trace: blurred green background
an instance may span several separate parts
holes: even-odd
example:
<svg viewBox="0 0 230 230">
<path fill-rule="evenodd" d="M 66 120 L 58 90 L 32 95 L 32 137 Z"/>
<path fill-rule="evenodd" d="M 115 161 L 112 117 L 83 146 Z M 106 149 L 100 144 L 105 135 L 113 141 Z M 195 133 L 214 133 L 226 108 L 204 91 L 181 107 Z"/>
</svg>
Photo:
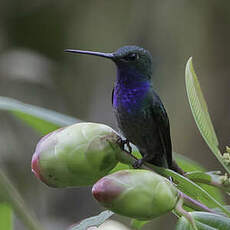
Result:
<svg viewBox="0 0 230 230">
<path fill-rule="evenodd" d="M 63 50 L 67 48 L 73 48 L 108 52 L 113 51 L 121 46 L 130 44 L 141 46 L 151 51 L 155 63 L 153 81 L 156 89 L 165 105 L 170 119 L 173 147 L 174 151 L 181 153 L 203 164 L 208 170 L 221 169 L 220 165 L 216 163 L 215 159 L 202 139 L 196 127 L 189 107 L 184 84 L 184 71 L 186 62 L 189 57 L 193 56 L 194 65 L 199 78 L 222 149 L 229 144 L 230 112 L 229 104 L 230 72 L 229 58 L 230 44 L 230 1 L 203 0 L 165 1 L 155 0 L 151 1 L 143 0 L 92 1 L 88 0 L 80 1 L 73 0 L 63 1 L 42 0 L 28 1 L 3 0 L 0 4 L 0 95 L 15 98 L 27 103 L 37 105 L 70 115 L 86 121 L 101 122 L 116 127 L 111 104 L 111 93 L 116 74 L 115 65 L 110 61 L 95 57 L 65 54 Z M 101 209 L 91 195 L 90 188 L 68 189 L 61 190 L 49 188 L 38 181 L 31 173 L 30 162 L 35 146 L 41 136 L 27 126 L 5 112 L 0 112 L 0 167 L 4 168 L 10 178 L 41 221 L 50 230 L 60 230 L 86 217 L 97 214 Z M 145 229 L 174 229 L 175 217 L 170 214 L 163 218 L 159 218 L 147 225 Z M 23 225 L 16 219 L 16 229 L 24 229 Z M 128 223 L 128 219 L 120 218 L 123 222 Z"/>
</svg>

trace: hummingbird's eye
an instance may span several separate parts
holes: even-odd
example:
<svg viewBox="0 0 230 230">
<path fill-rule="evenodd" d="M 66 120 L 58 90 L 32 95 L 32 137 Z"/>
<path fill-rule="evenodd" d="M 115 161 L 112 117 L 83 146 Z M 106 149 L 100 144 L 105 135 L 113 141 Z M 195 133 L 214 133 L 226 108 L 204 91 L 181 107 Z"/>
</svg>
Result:
<svg viewBox="0 0 230 230">
<path fill-rule="evenodd" d="M 123 58 L 125 61 L 134 61 L 139 59 L 139 55 L 136 53 L 133 53 L 129 54 Z"/>
</svg>

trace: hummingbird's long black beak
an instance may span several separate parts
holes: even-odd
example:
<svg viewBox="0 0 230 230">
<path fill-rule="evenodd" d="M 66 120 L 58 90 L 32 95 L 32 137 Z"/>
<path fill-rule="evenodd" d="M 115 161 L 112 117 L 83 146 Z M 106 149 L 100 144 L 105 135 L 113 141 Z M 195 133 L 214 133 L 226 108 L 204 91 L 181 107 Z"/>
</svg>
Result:
<svg viewBox="0 0 230 230">
<path fill-rule="evenodd" d="M 77 50 L 71 49 L 67 49 L 63 51 L 65 52 L 74 53 L 85 54 L 97 56 L 103 57 L 111 59 L 115 58 L 114 57 L 113 53 L 109 53 L 97 52 L 91 51 Z"/>
</svg>

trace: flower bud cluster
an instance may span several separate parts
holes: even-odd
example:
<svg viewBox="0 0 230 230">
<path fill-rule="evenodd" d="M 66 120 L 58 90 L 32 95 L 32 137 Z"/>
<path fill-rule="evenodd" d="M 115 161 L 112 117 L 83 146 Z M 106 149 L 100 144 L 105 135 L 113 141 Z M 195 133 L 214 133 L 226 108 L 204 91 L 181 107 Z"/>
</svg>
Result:
<svg viewBox="0 0 230 230">
<path fill-rule="evenodd" d="M 126 216 L 138 219 L 147 220 L 161 215 L 174 209 L 177 203 L 179 195 L 178 191 L 173 184 L 167 179 L 149 170 L 133 169 L 125 170 L 121 170 L 111 174 L 111 170 L 117 165 L 119 157 L 122 153 L 118 140 L 119 137 L 112 128 L 102 124 L 90 123 L 79 123 L 68 127 L 59 129 L 43 137 L 38 143 L 32 159 L 32 170 L 36 176 L 43 182 L 52 187 L 64 187 L 94 185 L 92 189 L 93 196 L 100 204 L 116 213 Z"/>
</svg>

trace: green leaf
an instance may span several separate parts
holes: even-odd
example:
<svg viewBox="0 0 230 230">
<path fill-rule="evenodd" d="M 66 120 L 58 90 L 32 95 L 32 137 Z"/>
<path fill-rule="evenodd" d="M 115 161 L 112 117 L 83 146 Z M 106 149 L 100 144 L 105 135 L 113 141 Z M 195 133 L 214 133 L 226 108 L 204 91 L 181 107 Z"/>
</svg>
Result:
<svg viewBox="0 0 230 230">
<path fill-rule="evenodd" d="M 81 224 L 73 225 L 69 228 L 67 229 L 70 230 L 85 230 L 89 228 L 90 227 L 95 226 L 97 227 L 104 223 L 104 222 L 114 214 L 112 211 L 107 211 L 109 210 L 105 211 L 104 211 L 99 214 L 100 215 L 95 216 L 85 219 L 84 220 L 79 223 Z"/>
<path fill-rule="evenodd" d="M 193 181 L 197 183 L 203 183 L 218 187 L 218 188 L 223 190 L 229 194 L 230 192 L 230 188 L 229 177 L 228 179 L 227 175 L 221 175 L 221 173 L 220 171 L 202 172 L 198 171 L 194 171 L 186 174 L 186 177 Z"/>
<path fill-rule="evenodd" d="M 216 208 L 212 210 L 214 211 L 218 214 L 220 215 L 224 215 L 224 214 L 219 208 Z M 230 205 L 225 205 L 224 207 L 228 210 L 230 211 Z"/>
<path fill-rule="evenodd" d="M 192 175 L 192 174 L 194 175 L 199 172 L 200 173 L 203 175 L 206 174 L 205 169 L 198 163 L 192 160 L 185 156 L 174 152 L 173 155 L 176 160 L 177 164 L 186 172 L 190 172 L 186 174 L 186 177 L 196 183 L 202 188 L 206 191 L 219 202 L 222 204 L 224 203 L 223 195 L 219 190 L 219 189 L 209 185 L 207 185 L 207 181 L 196 180 Z M 197 176 L 199 177 L 198 174 Z"/>
<path fill-rule="evenodd" d="M 12 219 L 13 215 L 13 212 L 11 208 L 8 204 L 4 203 L 0 203 L 0 229 L 5 230 L 12 230 L 13 228 L 13 223 Z"/>
<path fill-rule="evenodd" d="M 36 106 L 23 103 L 17 100 L 10 98 L 4 97 L 0 97 L 0 110 L 5 110 L 11 112 L 13 115 L 22 120 L 29 125 L 44 135 L 61 127 L 69 125 L 80 122 L 80 120 L 74 118 L 66 115 L 61 114 L 57 112 Z"/>
<path fill-rule="evenodd" d="M 129 169 L 132 168 L 128 165 L 120 162 L 118 162 L 118 164 L 108 173 L 111 174 L 118 171 L 123 170 Z"/>
<path fill-rule="evenodd" d="M 197 226 L 198 230 L 229 230 L 230 228 L 230 218 L 225 217 L 220 215 L 204 212 L 190 212 L 191 215 L 194 219 Z M 183 217 L 181 217 L 178 222 L 176 226 L 176 230 L 193 230 L 189 222 Z"/>
<path fill-rule="evenodd" d="M 186 172 L 197 171 L 205 171 L 205 170 L 202 165 L 201 165 L 197 162 L 193 160 L 192 160 L 188 157 L 178 153 L 173 152 L 173 159 L 175 159 L 177 164 Z"/>
<path fill-rule="evenodd" d="M 132 229 L 136 230 L 140 230 L 144 225 L 150 222 L 151 221 L 146 221 L 134 219 L 131 220 L 131 225 Z"/>
<path fill-rule="evenodd" d="M 36 218 L 33 214 L 32 210 L 28 209 L 23 199 L 11 182 L 7 177 L 2 169 L 0 167 L 0 197 L 1 201 L 8 202 L 6 203 L 10 204 L 15 213 L 20 219 L 28 229 L 35 230 L 43 230 L 43 228 L 41 224 Z M 2 228 L 0 228 L 0 229 L 4 229 Z"/>
<path fill-rule="evenodd" d="M 149 164 L 145 164 L 152 168 L 158 173 L 163 176 L 170 177 L 172 177 L 174 182 L 177 186 L 178 189 L 187 195 L 196 200 L 204 204 L 208 207 L 210 208 L 214 208 L 219 207 L 224 213 L 230 217 L 230 211 L 229 211 L 219 202 L 206 191 L 201 187 L 192 181 L 185 177 L 169 169 L 162 168 L 155 166 L 150 166 Z"/>
<path fill-rule="evenodd" d="M 187 63 L 185 72 L 185 76 L 186 88 L 189 101 L 192 112 L 194 118 L 198 128 L 202 136 L 211 150 L 226 170 L 230 173 L 230 167 L 229 169 L 222 159 L 222 156 L 218 147 L 219 145 L 217 137 L 213 127 L 205 100 L 199 84 L 198 79 L 194 70 L 192 62 L 192 58 L 190 58 Z"/>
</svg>

